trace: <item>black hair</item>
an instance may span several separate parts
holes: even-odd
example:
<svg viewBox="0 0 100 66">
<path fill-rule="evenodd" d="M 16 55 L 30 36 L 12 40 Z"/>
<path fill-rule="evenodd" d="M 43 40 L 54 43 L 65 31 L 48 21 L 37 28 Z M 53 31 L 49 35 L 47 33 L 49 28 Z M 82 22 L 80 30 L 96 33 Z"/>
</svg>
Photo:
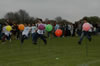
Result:
<svg viewBox="0 0 100 66">
<path fill-rule="evenodd" d="M 82 19 L 87 21 L 89 19 L 86 18 Z"/>
<path fill-rule="evenodd" d="M 37 19 L 42 22 L 44 20 L 41 19 Z"/>
</svg>

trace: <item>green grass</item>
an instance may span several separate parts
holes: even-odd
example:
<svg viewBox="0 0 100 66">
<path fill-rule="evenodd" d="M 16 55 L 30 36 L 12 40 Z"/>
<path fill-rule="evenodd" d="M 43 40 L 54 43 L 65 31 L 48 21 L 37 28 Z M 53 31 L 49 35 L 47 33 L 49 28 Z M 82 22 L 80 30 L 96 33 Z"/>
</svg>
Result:
<svg viewBox="0 0 100 66">
<path fill-rule="evenodd" d="M 45 45 L 44 44 L 42 40 L 38 40 L 38 45 L 33 45 L 31 40 L 29 39 L 30 40 L 25 40 L 25 41 L 22 48 L 20 46 L 20 41 L 18 40 L 13 40 L 11 43 L 7 41 L 6 44 L 1 44 L 1 41 L 0 44 L 0 66 L 85 66 L 85 64 L 88 64 L 88 66 L 100 66 L 100 36 L 93 36 L 92 42 L 88 42 L 88 40 L 86 39 L 84 39 L 82 45 L 78 45 L 77 43 L 79 39 L 79 37 L 75 37 L 59 38 L 47 39 L 48 43 L 49 44 Z M 86 44 L 88 44 L 88 56 L 86 53 Z"/>
</svg>

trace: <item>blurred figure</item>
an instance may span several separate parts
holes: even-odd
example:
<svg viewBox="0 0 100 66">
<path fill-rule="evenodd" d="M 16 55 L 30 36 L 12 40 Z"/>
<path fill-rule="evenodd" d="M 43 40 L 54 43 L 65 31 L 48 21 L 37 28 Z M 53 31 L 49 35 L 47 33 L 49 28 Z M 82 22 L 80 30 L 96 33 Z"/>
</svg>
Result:
<svg viewBox="0 0 100 66">
<path fill-rule="evenodd" d="M 84 25 L 80 22 L 77 26 L 77 32 L 78 36 L 81 36 L 82 30 L 82 25 Z"/>
<path fill-rule="evenodd" d="M 16 39 L 17 33 L 17 24 L 13 24 L 12 27 L 13 30 L 11 31 L 15 39 Z"/>
<path fill-rule="evenodd" d="M 1 41 L 2 33 L 2 24 L 0 22 L 0 39 Z"/>
<path fill-rule="evenodd" d="M 5 23 L 2 29 L 2 34 L 3 32 L 2 39 L 3 44 L 4 44 L 6 40 L 11 41 L 11 32 L 6 30 L 6 26 L 8 26 L 8 23 Z"/>
<path fill-rule="evenodd" d="M 48 32 L 47 30 L 47 36 L 48 38 L 52 38 L 53 36 L 53 30 Z M 48 25 L 48 24 L 47 23 L 47 25 Z"/>
<path fill-rule="evenodd" d="M 73 29 L 72 36 L 75 36 L 76 29 L 76 25 L 74 23 L 73 25 Z"/>
<path fill-rule="evenodd" d="M 71 36 L 71 26 L 72 25 L 66 24 L 65 28 L 66 34 L 66 36 Z"/>
<path fill-rule="evenodd" d="M 36 32 L 37 28 L 34 23 L 33 25 L 32 23 L 31 31 L 32 35 L 32 43 L 36 42 L 34 41 L 35 39 Z"/>
<path fill-rule="evenodd" d="M 61 23 L 60 28 L 63 32 L 61 37 L 64 37 L 64 24 L 63 26 Z"/>
<path fill-rule="evenodd" d="M 90 33 L 92 29 L 92 25 L 86 21 L 88 20 L 84 19 L 84 23 L 87 23 L 91 26 L 90 30 L 88 31 L 84 31 L 82 28 L 82 33 L 79 41 L 78 42 L 81 46 L 82 41 L 85 36 L 87 37 L 90 42 L 92 38 L 91 39 L 91 34 Z"/>
<path fill-rule="evenodd" d="M 22 45 L 24 41 L 24 40 L 28 38 L 30 30 L 31 29 L 27 26 L 29 25 L 25 23 L 25 27 L 22 33 L 21 42 Z"/>
<path fill-rule="evenodd" d="M 97 33 L 97 29 L 95 25 L 93 28 L 93 35 L 96 35 Z"/>
<path fill-rule="evenodd" d="M 45 36 L 44 35 L 44 30 L 40 30 L 39 28 L 37 30 L 37 32 L 35 36 L 34 43 L 36 46 L 38 38 L 42 39 L 45 45 L 47 44 L 47 41 Z M 42 23 L 42 19 L 38 19 L 38 26 L 39 27 L 39 25 L 43 24 Z"/>
<path fill-rule="evenodd" d="M 72 25 L 68 24 L 68 36 L 71 36 L 71 26 Z"/>
<path fill-rule="evenodd" d="M 56 30 L 60 28 L 59 24 L 56 24 L 55 29 Z"/>
<path fill-rule="evenodd" d="M 18 24 L 16 24 L 16 39 L 20 39 L 21 37 L 21 33 L 18 27 Z"/>
<path fill-rule="evenodd" d="M 56 38 L 55 31 L 60 28 L 60 25 L 58 24 L 57 23 L 54 27 L 54 35 Z"/>
<path fill-rule="evenodd" d="M 32 37 L 31 36 L 31 31 L 30 31 L 28 35 L 28 38 Z M 32 24 L 28 24 L 29 30 L 31 30 L 31 25 Z"/>
</svg>

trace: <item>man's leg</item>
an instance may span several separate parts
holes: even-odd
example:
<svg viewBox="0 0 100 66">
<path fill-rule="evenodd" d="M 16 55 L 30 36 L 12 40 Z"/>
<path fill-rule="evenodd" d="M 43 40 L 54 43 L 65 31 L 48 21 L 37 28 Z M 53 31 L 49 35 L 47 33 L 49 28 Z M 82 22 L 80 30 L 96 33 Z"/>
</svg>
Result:
<svg viewBox="0 0 100 66">
<path fill-rule="evenodd" d="M 6 35 L 7 40 L 9 41 L 10 39 L 10 35 L 8 36 Z"/>
<path fill-rule="evenodd" d="M 6 35 L 4 33 L 2 37 L 2 42 L 5 42 L 6 38 Z"/>
<path fill-rule="evenodd" d="M 39 37 L 43 40 L 45 44 L 47 44 L 47 40 L 45 39 L 44 35 L 39 35 Z"/>
<path fill-rule="evenodd" d="M 32 43 L 34 43 L 35 37 L 35 33 L 32 33 Z"/>
<path fill-rule="evenodd" d="M 78 43 L 81 44 L 83 39 L 85 35 L 85 32 L 82 32 L 80 39 Z"/>
<path fill-rule="evenodd" d="M 90 32 L 87 32 L 87 35 L 86 35 L 89 41 L 91 41 L 92 37 L 91 39 L 91 35 Z"/>
<path fill-rule="evenodd" d="M 22 45 L 25 39 L 25 35 L 22 35 L 21 40 Z"/>
<path fill-rule="evenodd" d="M 36 46 L 37 42 L 37 41 L 39 37 L 40 36 L 36 33 L 34 36 L 34 43 Z"/>
</svg>

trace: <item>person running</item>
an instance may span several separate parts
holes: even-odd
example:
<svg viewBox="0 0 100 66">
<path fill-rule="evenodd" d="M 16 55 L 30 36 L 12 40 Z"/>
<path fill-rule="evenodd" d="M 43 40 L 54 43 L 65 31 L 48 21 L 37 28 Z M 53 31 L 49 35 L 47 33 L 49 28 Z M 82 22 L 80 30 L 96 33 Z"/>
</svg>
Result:
<svg viewBox="0 0 100 66">
<path fill-rule="evenodd" d="M 21 40 L 21 44 L 23 44 L 25 39 L 27 39 L 29 35 L 30 29 L 28 26 L 29 25 L 25 23 L 25 27 L 22 33 Z"/>
<path fill-rule="evenodd" d="M 79 42 L 78 40 L 78 44 L 80 44 L 81 46 L 82 41 L 85 36 L 87 37 L 90 42 L 92 38 L 91 37 L 90 32 L 92 29 L 92 25 L 88 22 L 86 21 L 88 20 L 84 19 L 84 23 L 88 23 L 89 24 L 91 28 L 89 29 L 91 30 L 87 31 L 83 30 L 83 28 L 82 28 L 82 32 Z"/>
<path fill-rule="evenodd" d="M 40 30 L 39 27 L 37 30 L 37 32 L 35 36 L 34 43 L 36 46 L 38 38 L 42 39 L 45 45 L 47 44 L 47 41 L 44 35 L 44 30 Z M 38 19 L 38 26 L 38 28 L 40 24 L 42 24 L 42 19 Z"/>
<path fill-rule="evenodd" d="M 34 41 L 36 33 L 37 27 L 36 28 L 35 24 L 32 24 L 31 30 L 32 38 L 32 42 L 34 45 Z"/>
<path fill-rule="evenodd" d="M 11 42 L 11 32 L 6 30 L 6 28 L 8 25 L 8 23 L 6 23 L 3 27 L 2 32 L 3 34 L 2 39 L 3 45 L 7 39 L 9 41 Z"/>
</svg>

